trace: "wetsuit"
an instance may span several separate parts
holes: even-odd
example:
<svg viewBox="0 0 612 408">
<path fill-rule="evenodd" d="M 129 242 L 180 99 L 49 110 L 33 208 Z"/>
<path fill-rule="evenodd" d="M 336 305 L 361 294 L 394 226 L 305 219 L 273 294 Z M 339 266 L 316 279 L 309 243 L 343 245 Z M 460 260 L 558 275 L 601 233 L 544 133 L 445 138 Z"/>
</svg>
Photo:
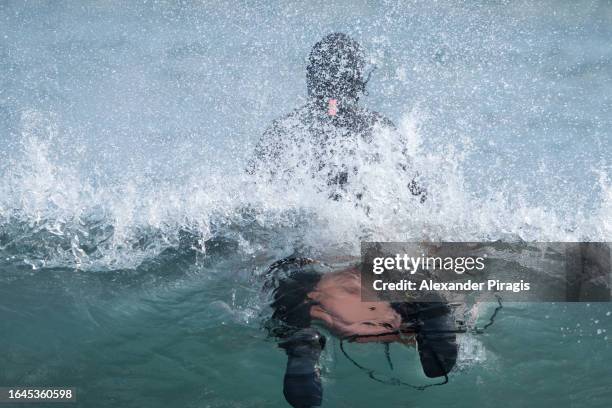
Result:
<svg viewBox="0 0 612 408">
<path fill-rule="evenodd" d="M 254 156 L 247 166 L 247 172 L 267 180 L 279 180 L 295 184 L 294 173 L 305 170 L 306 177 L 319 179 L 322 192 L 326 189 L 331 199 L 340 200 L 350 193 L 361 203 L 365 186 L 348 188 L 359 173 L 356 161 L 376 163 L 382 161 L 375 149 L 367 149 L 368 144 L 375 144 L 378 131 L 394 132 L 401 157 L 395 165 L 406 174 L 406 188 L 422 202 L 426 200 L 426 191 L 418 184 L 408 158 L 406 147 L 392 122 L 376 112 L 369 111 L 357 105 L 370 77 L 364 75 L 366 62 L 363 50 L 357 42 L 344 33 L 331 33 L 315 44 L 310 53 L 306 77 L 308 100 L 306 104 L 273 123 L 266 131 L 256 147 Z M 273 316 L 267 324 L 271 334 L 279 338 L 279 346 L 286 350 L 288 360 L 284 380 L 284 393 L 288 403 L 297 408 L 320 406 L 322 399 L 322 389 L 317 365 L 319 356 L 325 344 L 325 338 L 311 326 L 313 302 L 309 295 L 318 285 L 322 276 L 314 262 L 298 258 L 276 262 L 267 273 L 265 286 L 272 294 Z M 391 305 L 406 323 L 417 329 L 416 335 L 419 352 L 425 373 L 432 377 L 446 374 L 454 364 L 457 353 L 453 335 L 439 335 L 438 327 L 446 327 L 449 320 L 448 306 L 442 305 L 433 316 L 415 305 L 397 304 Z M 366 149 L 356 149 L 365 145 Z"/>
<path fill-rule="evenodd" d="M 311 308 L 317 304 L 310 295 L 315 291 L 325 271 L 325 267 L 315 261 L 304 258 L 287 258 L 273 264 L 266 274 L 265 288 L 272 293 L 273 316 L 266 324 L 271 334 L 279 338 L 280 346 L 286 350 L 288 357 L 288 363 L 284 383 L 284 392 L 287 399 L 294 407 L 308 407 L 320 405 L 322 394 L 321 384 L 317 364 L 320 353 L 326 343 L 324 337 L 312 327 L 313 323 Z M 430 378 L 446 376 L 456 363 L 458 349 L 456 339 L 454 318 L 449 306 L 441 300 L 440 303 L 396 302 L 390 303 L 391 308 L 401 317 L 403 329 L 400 334 L 414 333 L 421 363 L 425 374 Z M 367 337 L 388 338 L 395 330 Z M 358 341 L 360 336 L 348 336 L 347 340 Z"/>
<path fill-rule="evenodd" d="M 362 108 L 355 104 L 340 107 L 335 115 L 329 115 L 324 99 L 312 97 L 308 103 L 274 122 L 264 133 L 257 145 L 252 159 L 247 166 L 247 171 L 252 174 L 262 174 L 272 179 L 286 178 L 290 183 L 293 169 L 286 162 L 292 162 L 296 165 L 310 166 L 307 171 L 311 174 L 321 174 L 332 198 L 339 199 L 345 194 L 352 178 L 358 174 L 359 169 L 352 160 L 357 153 L 355 147 L 359 143 L 369 144 L 373 142 L 377 131 L 386 131 L 393 132 L 402 148 L 402 160 L 396 164 L 400 171 L 405 172 L 407 189 L 414 195 L 419 197 L 421 202 L 425 201 L 428 192 L 416 181 L 418 175 L 411 168 L 405 143 L 401 143 L 401 138 L 394 124 L 381 114 Z M 362 151 L 360 159 L 375 163 L 380 161 L 379 152 L 366 153 Z M 302 151 L 307 147 L 314 147 L 310 162 L 305 161 L 306 152 Z M 361 192 L 355 191 L 356 198 L 360 200 Z M 286 160 L 292 153 L 295 157 L 290 160 Z M 338 157 L 344 158 L 339 163 Z"/>
</svg>

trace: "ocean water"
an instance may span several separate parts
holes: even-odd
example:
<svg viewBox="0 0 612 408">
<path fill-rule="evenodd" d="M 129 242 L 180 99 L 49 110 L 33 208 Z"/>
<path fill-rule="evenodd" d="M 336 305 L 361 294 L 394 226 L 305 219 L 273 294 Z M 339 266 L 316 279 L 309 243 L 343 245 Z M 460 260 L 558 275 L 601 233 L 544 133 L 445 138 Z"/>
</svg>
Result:
<svg viewBox="0 0 612 408">
<path fill-rule="evenodd" d="M 179 1 L 96 2 L 0 0 L 0 386 L 76 386 L 78 407 L 284 407 L 282 390 L 285 356 L 260 326 L 269 312 L 259 278 L 271 262 L 295 252 L 324 259 L 358 256 L 361 240 L 536 241 L 612 241 L 612 5 L 609 1 L 473 2 L 390 1 L 290 2 Z M 608 303 L 506 304 L 487 333 L 460 335 L 460 360 L 447 385 L 420 391 L 376 383 L 346 360 L 332 338 L 322 357 L 325 407 L 423 407 L 447 405 L 489 407 L 608 407 L 612 402 L 609 361 L 612 356 L 612 306 Z M 305 62 L 311 45 L 332 31 L 345 31 L 364 45 L 373 74 L 363 104 L 392 118 L 408 142 L 409 153 L 431 194 L 422 206 L 403 191 L 404 179 L 388 166 L 363 166 L 359 184 L 367 187 L 368 215 L 350 199 L 331 203 L 313 180 L 292 185 L 264 183 L 243 171 L 251 150 L 268 123 L 305 102 Z M 414 350 L 392 345 L 395 374 L 413 383 L 427 383 Z M 347 345 L 352 357 L 382 371 L 387 370 L 382 345 Z M 398 147 L 381 133 L 379 147 L 384 157 L 393 157 Z M 482 303 L 474 313 L 484 322 L 495 305 Z"/>
</svg>

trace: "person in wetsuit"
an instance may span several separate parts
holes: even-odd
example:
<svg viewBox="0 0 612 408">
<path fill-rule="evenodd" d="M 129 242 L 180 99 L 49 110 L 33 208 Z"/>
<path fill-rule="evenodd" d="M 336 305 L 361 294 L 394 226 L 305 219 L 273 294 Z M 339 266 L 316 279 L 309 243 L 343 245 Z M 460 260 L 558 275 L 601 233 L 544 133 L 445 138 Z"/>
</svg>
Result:
<svg viewBox="0 0 612 408">
<path fill-rule="evenodd" d="M 286 400 L 295 408 L 304 408 L 321 406 L 323 392 L 317 364 L 320 354 L 325 345 L 325 337 L 316 329 L 316 325 L 324 326 L 341 339 L 363 342 L 400 342 L 406 344 L 417 344 L 421 361 L 425 374 L 430 377 L 446 376 L 455 363 L 457 352 L 455 333 L 446 333 L 454 323 L 448 306 L 444 302 L 433 308 L 413 303 L 361 302 L 359 276 L 355 268 L 325 273 L 313 268 L 317 262 L 301 258 L 280 260 L 272 265 L 266 275 L 265 289 L 274 297 L 271 304 L 274 311 L 268 325 L 270 333 L 277 338 L 288 357 L 283 389 Z M 312 172 L 322 174 L 331 199 L 342 200 L 348 192 L 347 187 L 359 170 L 352 162 L 350 153 L 358 142 L 372 143 L 378 131 L 397 132 L 392 122 L 380 114 L 361 107 L 359 101 L 368 81 L 364 74 L 365 60 L 363 50 L 356 41 L 341 33 L 332 33 L 315 44 L 310 54 L 307 70 L 308 100 L 306 104 L 272 123 L 256 146 L 255 153 L 247 168 L 247 172 L 273 179 L 288 177 L 291 183 L 291 169 L 282 166 L 283 160 L 295 146 L 307 141 L 315 148 L 314 160 L 308 162 Z M 402 151 L 403 159 L 396 165 L 406 173 L 406 188 L 422 202 L 426 200 L 426 191 L 416 182 L 404 147 Z M 344 161 L 336 159 L 339 145 L 349 152 Z M 375 154 L 369 159 L 375 162 L 379 159 Z"/>
<path fill-rule="evenodd" d="M 309 163 L 312 173 L 323 174 L 331 198 L 341 199 L 352 179 L 360 170 L 351 162 L 351 154 L 359 143 L 372 144 L 377 132 L 386 131 L 393 132 L 402 149 L 402 159 L 396 165 L 407 174 L 406 184 L 409 191 L 423 202 L 426 198 L 426 190 L 416 182 L 417 174 L 411 169 L 405 144 L 401 142 L 401 137 L 392 121 L 377 112 L 368 110 L 359 105 L 360 96 L 365 93 L 368 80 L 364 72 L 366 64 L 363 50 L 357 42 L 343 33 L 331 33 L 315 44 L 309 55 L 307 70 L 307 83 L 308 99 L 306 104 L 274 122 L 265 131 L 257 145 L 252 159 L 247 166 L 247 172 L 279 179 L 291 173 L 291 169 L 282 166 L 283 160 L 295 146 L 315 146 L 313 159 Z M 376 162 L 378 153 L 374 152 L 366 159 Z M 340 162 L 335 159 L 348 152 Z M 298 151 L 297 155 L 306 154 Z"/>
</svg>

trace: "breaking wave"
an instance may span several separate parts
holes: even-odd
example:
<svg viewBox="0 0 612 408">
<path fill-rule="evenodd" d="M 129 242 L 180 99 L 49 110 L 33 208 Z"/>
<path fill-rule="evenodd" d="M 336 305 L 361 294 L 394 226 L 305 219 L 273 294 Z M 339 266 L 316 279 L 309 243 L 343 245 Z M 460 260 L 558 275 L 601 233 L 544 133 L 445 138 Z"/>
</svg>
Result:
<svg viewBox="0 0 612 408">
<path fill-rule="evenodd" d="M 288 154 L 284 164 L 298 169 L 289 180 L 273 182 L 244 173 L 244 163 L 232 152 L 219 162 L 195 160 L 178 147 L 168 153 L 176 158 L 174 164 L 150 159 L 143 164 L 115 162 L 112 172 L 101 172 L 93 152 L 81 145 L 66 149 L 66 138 L 56 126 L 57 118 L 47 112 L 27 111 L 22 114 L 20 140 L 1 170 L 3 182 L 0 186 L 0 252 L 3 259 L 20 262 L 35 269 L 45 267 L 66 267 L 90 270 L 132 269 L 170 249 L 186 250 L 206 254 L 212 242 L 230 241 L 241 256 L 260 256 L 274 252 L 282 253 L 298 249 L 313 254 L 358 255 L 360 241 L 448 240 L 453 241 L 533 240 L 544 241 L 611 240 L 612 190 L 607 173 L 595 170 L 592 183 L 600 193 L 594 204 L 570 203 L 553 207 L 534 204 L 533 197 L 556 193 L 520 186 L 487 185 L 490 180 L 487 165 L 472 162 L 469 145 L 446 144 L 432 147 L 423 142 L 420 113 L 414 110 L 404 115 L 399 127 L 403 143 L 382 131 L 376 135 L 374 145 L 361 146 L 361 158 L 374 149 L 383 158 L 381 164 L 355 159 L 360 174 L 348 189 L 364 194 L 359 200 L 349 193 L 340 201 L 330 200 L 321 177 L 302 170 L 309 167 L 295 165 L 310 160 L 305 146 L 298 146 L 295 155 Z M 407 146 L 413 167 L 428 190 L 428 198 L 422 205 L 406 188 L 407 178 L 395 166 L 402 143 Z M 482 179 L 480 183 L 468 182 L 464 170 L 476 166 Z"/>
</svg>

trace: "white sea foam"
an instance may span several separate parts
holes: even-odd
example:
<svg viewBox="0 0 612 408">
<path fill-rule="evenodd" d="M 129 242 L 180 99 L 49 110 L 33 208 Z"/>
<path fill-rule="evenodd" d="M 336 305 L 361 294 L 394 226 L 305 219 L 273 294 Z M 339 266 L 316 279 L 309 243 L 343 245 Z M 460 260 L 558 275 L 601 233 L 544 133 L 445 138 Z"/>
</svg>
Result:
<svg viewBox="0 0 612 408">
<path fill-rule="evenodd" d="M 419 113 L 414 111 L 404 116 L 400 124 L 401 141 L 390 132 L 378 131 L 374 143 L 353 145 L 356 156 L 343 155 L 348 149 L 339 142 L 327 147 L 337 152 L 328 161 L 339 166 L 348 161 L 360 169 L 341 201 L 330 200 L 323 174 L 314 174 L 310 142 L 294 146 L 278 165 L 293 169 L 290 178 L 271 183 L 263 177 L 250 176 L 241 171 L 242 163 L 181 163 L 180 176 L 173 175 L 171 166 L 162 177 L 153 177 L 142 168 L 116 165 L 114 174 L 97 175 L 88 165 L 91 152 L 85 152 L 80 160 L 73 153 L 69 160 L 59 148 L 62 136 L 54 125 L 54 116 L 28 110 L 22 116 L 21 149 L 4 171 L 0 194 L 0 244 L 8 254 L 17 254 L 31 265 L 64 266 L 93 269 L 133 268 L 169 247 L 178 247 L 183 233 L 191 236 L 191 245 L 205 252 L 207 240 L 220 235 L 236 241 L 245 254 L 255 255 L 291 237 L 305 247 L 323 251 L 329 248 L 348 254 L 357 255 L 360 240 L 537 240 L 541 241 L 610 240 L 612 227 L 608 221 L 612 212 L 612 189 L 605 173 L 601 173 L 598 180 L 602 193 L 594 211 L 576 208 L 573 219 L 560 209 L 529 205 L 523 197 L 485 184 L 476 192 L 465 182 L 464 169 L 470 165 L 468 152 L 450 144 L 432 149 L 423 146 L 419 129 Z M 419 180 L 429 191 L 427 200 L 423 205 L 405 188 L 409 177 L 395 166 L 402 158 L 399 152 L 402 146 L 407 146 L 413 170 L 419 172 Z M 381 155 L 379 163 L 367 160 L 374 153 Z M 268 242 L 261 241 L 258 231 L 266 231 Z M 363 199 L 355 199 L 355 193 L 363 193 Z"/>
</svg>

